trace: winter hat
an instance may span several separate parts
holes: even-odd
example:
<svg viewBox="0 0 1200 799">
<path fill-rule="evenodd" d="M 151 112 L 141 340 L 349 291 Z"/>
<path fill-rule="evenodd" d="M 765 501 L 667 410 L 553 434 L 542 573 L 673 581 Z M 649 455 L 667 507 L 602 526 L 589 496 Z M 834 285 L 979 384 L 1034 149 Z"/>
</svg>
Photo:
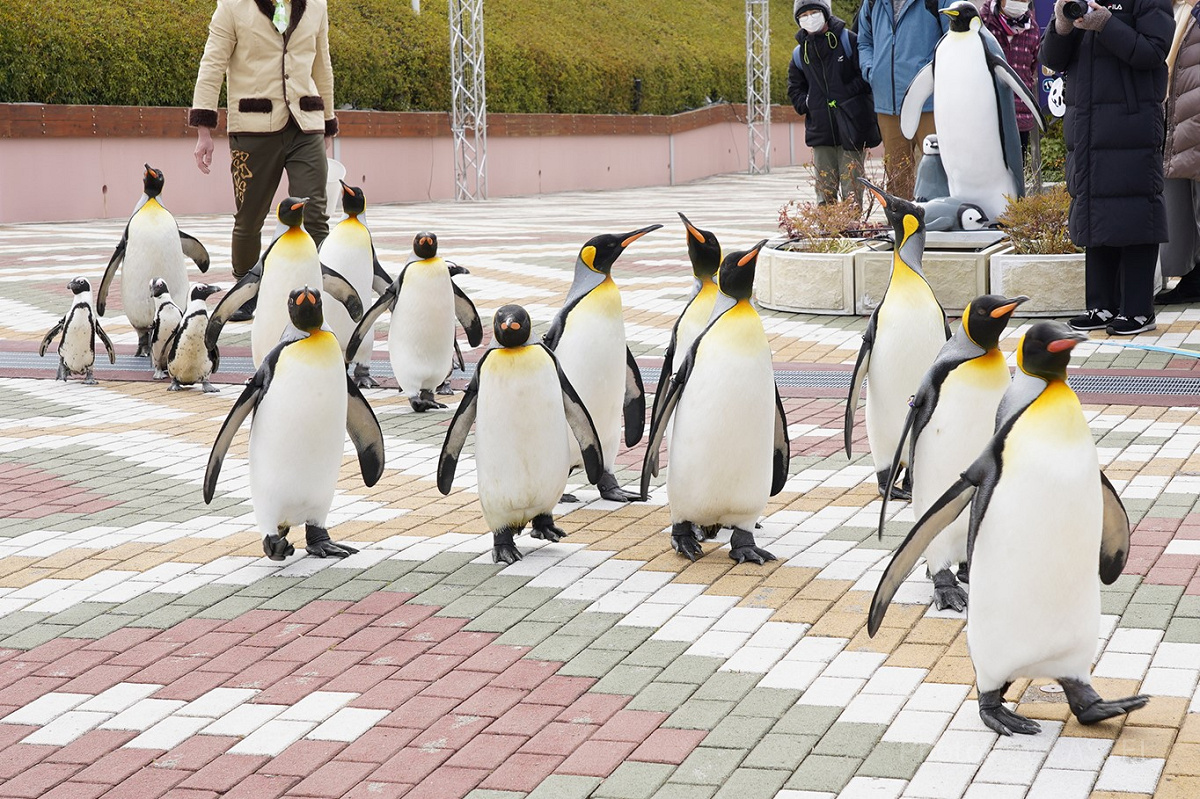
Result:
<svg viewBox="0 0 1200 799">
<path fill-rule="evenodd" d="M 830 0 L 794 0 L 793 13 L 793 18 L 798 18 L 802 11 L 814 9 L 818 9 L 822 11 L 827 21 L 832 17 Z"/>
</svg>

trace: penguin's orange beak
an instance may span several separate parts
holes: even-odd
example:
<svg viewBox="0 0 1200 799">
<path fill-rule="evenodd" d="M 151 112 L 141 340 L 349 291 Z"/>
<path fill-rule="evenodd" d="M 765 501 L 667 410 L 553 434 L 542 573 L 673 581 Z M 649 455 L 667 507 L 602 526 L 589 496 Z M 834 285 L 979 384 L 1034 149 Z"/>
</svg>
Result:
<svg viewBox="0 0 1200 799">
<path fill-rule="evenodd" d="M 1071 350 L 1080 342 L 1075 339 L 1061 339 L 1052 341 L 1047 344 L 1047 350 L 1052 353 L 1058 353 Z"/>
<path fill-rule="evenodd" d="M 1029 300 L 1029 297 L 1022 295 L 1013 299 L 1008 303 L 993 310 L 990 315 L 993 318 L 999 319 L 1010 314 L 1021 304 Z"/>
<path fill-rule="evenodd" d="M 690 222 L 681 212 L 680 214 L 681 220 L 682 220 L 689 235 L 695 238 L 700 243 L 704 243 L 704 237 Z"/>
<path fill-rule="evenodd" d="M 661 225 L 656 224 L 633 232 L 627 235 L 620 245 L 622 249 L 626 248 L 633 243 L 648 233 L 658 229 Z"/>
<path fill-rule="evenodd" d="M 298 295 L 296 301 L 297 306 L 301 305 L 307 302 L 316 305 L 316 296 L 310 291 L 305 291 Z"/>
</svg>

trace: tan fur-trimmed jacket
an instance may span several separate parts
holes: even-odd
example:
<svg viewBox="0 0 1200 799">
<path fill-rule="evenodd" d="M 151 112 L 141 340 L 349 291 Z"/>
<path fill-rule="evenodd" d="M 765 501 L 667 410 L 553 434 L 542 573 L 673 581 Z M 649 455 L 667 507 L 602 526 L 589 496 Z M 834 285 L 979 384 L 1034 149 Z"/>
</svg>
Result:
<svg viewBox="0 0 1200 799">
<path fill-rule="evenodd" d="M 292 0 L 289 28 L 281 35 L 272 23 L 274 4 L 271 0 L 218 0 L 198 74 L 188 123 L 193 126 L 214 128 L 217 124 L 217 110 L 222 83 L 227 81 L 228 111 L 227 127 L 230 133 L 263 134 L 282 131 L 291 115 L 303 132 L 335 135 L 338 127 L 333 104 L 334 83 L 328 44 L 327 0 Z"/>
</svg>

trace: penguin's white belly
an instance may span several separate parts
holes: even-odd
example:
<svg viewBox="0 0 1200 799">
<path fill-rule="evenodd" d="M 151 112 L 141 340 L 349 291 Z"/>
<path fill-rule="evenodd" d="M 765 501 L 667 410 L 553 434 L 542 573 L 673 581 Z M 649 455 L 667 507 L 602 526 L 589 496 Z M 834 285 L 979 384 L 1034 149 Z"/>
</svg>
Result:
<svg viewBox="0 0 1200 799">
<path fill-rule="evenodd" d="M 175 356 L 168 364 L 168 374 L 182 384 L 188 385 L 204 381 L 211 373 L 211 363 L 204 339 L 208 316 L 202 315 L 189 320 L 179 335 Z"/>
<path fill-rule="evenodd" d="M 673 367 L 676 371 L 682 364 L 691 346 L 707 326 L 714 305 L 715 295 L 711 296 L 699 296 L 688 306 L 679 322 L 676 333 L 676 347 L 674 355 Z M 665 439 L 669 450 L 674 432 L 674 420 L 672 417 L 665 432 Z M 670 375 L 660 375 L 658 391 L 665 391 Z"/>
<path fill-rule="evenodd" d="M 72 312 L 58 349 L 59 357 L 71 372 L 82 372 L 93 366 L 95 358 L 94 349 L 94 335 L 90 316 L 83 308 Z"/>
<path fill-rule="evenodd" d="M 133 327 L 144 330 L 152 327 L 156 310 L 155 302 L 150 292 L 150 281 L 158 276 L 165 281 L 172 296 L 187 298 L 188 284 L 183 252 L 176 223 L 167 211 L 151 201 L 132 217 L 129 223 L 126 252 L 121 268 L 121 293 L 124 312 Z"/>
<path fill-rule="evenodd" d="M 598 308 L 589 307 L 591 300 L 590 295 L 579 302 L 568 316 L 565 328 L 555 352 L 563 370 L 591 415 L 601 446 L 605 469 L 612 472 L 621 439 L 626 371 L 626 343 L 623 321 L 620 314 L 598 312 Z M 582 457 L 573 436 L 568 436 L 572 466 L 582 465 Z"/>
<path fill-rule="evenodd" d="M 323 285 L 319 262 L 315 259 L 304 264 L 295 260 L 280 258 L 265 264 L 259 288 L 257 304 L 251 330 L 252 353 L 254 365 L 258 367 L 277 344 L 290 323 L 288 308 L 288 296 L 292 290 L 306 286 L 318 289 Z M 323 297 L 323 309 L 327 309 L 339 303 L 330 297 Z"/>
<path fill-rule="evenodd" d="M 480 502 L 489 529 L 497 531 L 510 526 L 523 526 L 540 514 L 549 513 L 560 498 L 566 485 L 569 466 L 568 427 L 563 406 L 562 392 L 554 365 L 545 352 L 514 352 L 511 356 L 501 349 L 488 355 L 477 401 L 475 452 Z"/>
<path fill-rule="evenodd" d="M 151 359 L 156 368 L 166 356 L 166 341 L 178 327 L 182 320 L 182 315 L 177 306 L 172 304 L 160 309 L 155 316 L 158 323 L 157 338 L 152 342 L 151 351 Z"/>
<path fill-rule="evenodd" d="M 422 390 L 434 390 L 450 373 L 453 354 L 455 320 L 452 288 L 448 271 L 443 265 L 423 267 L 419 262 L 409 265 L 391 317 L 388 337 L 390 358 L 396 379 L 405 394 L 412 396 Z"/>
<path fill-rule="evenodd" d="M 357 291 L 363 303 L 364 311 L 371 307 L 374 272 L 370 234 L 362 224 L 348 219 L 334 227 L 320 249 L 322 263 L 342 275 Z M 331 302 L 324 305 L 326 321 L 335 334 L 343 351 L 356 325 L 342 303 Z M 370 362 L 373 335 L 365 337 L 358 350 L 350 360 L 360 363 Z"/>
</svg>

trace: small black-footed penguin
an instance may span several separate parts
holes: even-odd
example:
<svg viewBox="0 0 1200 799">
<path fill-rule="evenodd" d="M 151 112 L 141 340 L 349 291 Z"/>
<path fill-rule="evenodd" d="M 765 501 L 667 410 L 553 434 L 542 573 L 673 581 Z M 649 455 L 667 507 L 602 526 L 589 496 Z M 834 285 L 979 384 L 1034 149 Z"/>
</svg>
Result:
<svg viewBox="0 0 1200 799">
<path fill-rule="evenodd" d="M 911 404 L 900 446 L 909 448 L 908 467 L 913 476 L 912 504 L 917 518 L 924 514 L 980 453 L 994 432 L 997 407 L 1010 383 L 1010 372 L 998 343 L 1012 314 L 1028 297 L 1007 298 L 997 295 L 983 295 L 972 300 L 964 311 L 960 326 L 942 348 L 923 380 Z M 934 584 L 934 603 L 938 609 L 965 610 L 968 598 L 956 579 L 955 568 L 967 559 L 967 519 L 959 518 L 934 539 L 926 550 L 927 565 Z M 881 537 L 889 499 L 883 496 L 879 528 Z M 903 455 L 899 448 L 893 459 L 893 470 L 897 469 Z"/>
<path fill-rule="evenodd" d="M 438 486 L 443 495 L 450 492 L 456 466 L 467 434 L 475 423 L 475 455 L 479 497 L 486 522 L 493 533 L 493 562 L 513 563 L 522 557 L 513 540 L 531 522 L 533 537 L 557 543 L 566 533 L 555 525 L 551 512 L 565 489 L 569 470 L 568 435 L 575 439 L 582 452 L 588 479 L 594 483 L 601 475 L 603 459 L 595 427 L 585 406 L 558 364 L 554 354 L 540 342 L 529 343 L 533 325 L 527 312 L 519 305 L 505 305 L 495 313 L 492 336 L 497 345 L 484 353 L 448 429 L 439 461 Z"/>
<path fill-rule="evenodd" d="M 211 502 L 224 458 L 235 433 L 247 416 L 253 413 L 249 446 L 249 474 L 251 497 L 258 526 L 264 536 L 263 547 L 266 557 L 279 562 L 295 552 L 287 537 L 291 526 L 306 525 L 306 552 L 317 557 L 346 557 L 357 552 L 355 548 L 331 541 L 325 524 L 334 498 L 347 431 L 355 447 L 364 483 L 370 488 L 379 480 L 384 468 L 383 434 L 372 409 L 347 373 L 341 348 L 332 332 L 324 329 L 321 292 L 305 286 L 288 293 L 288 308 L 291 327 L 283 341 L 271 350 L 234 404 L 220 430 L 208 460 L 203 486 L 204 501 Z"/>
<path fill-rule="evenodd" d="M 250 300 L 258 299 L 251 329 L 252 358 L 256 368 L 262 364 L 266 356 L 278 343 L 289 326 L 289 294 L 296 288 L 321 285 L 325 294 L 341 302 L 350 316 L 356 320 L 362 317 L 362 303 L 360 295 L 351 283 L 339 273 L 322 264 L 314 241 L 302 226 L 307 198 L 287 197 L 278 205 L 278 221 L 286 228 L 271 243 L 255 266 L 224 296 L 211 315 L 206 335 L 206 346 L 215 347 L 225 324 L 233 314 Z"/>
<path fill-rule="evenodd" d="M 482 342 L 482 325 L 473 303 L 451 279 L 449 262 L 437 255 L 437 238 L 432 232 L 420 232 L 414 239 L 415 260 L 409 261 L 372 307 L 365 313 L 347 343 L 347 352 L 355 352 L 363 340 L 370 337 L 375 322 L 384 311 L 391 312 L 388 340 L 390 359 L 396 379 L 414 411 L 420 412 L 448 407 L 434 398 L 434 391 L 452 370 L 455 350 L 455 321 L 462 325 L 473 348 Z"/>
<path fill-rule="evenodd" d="M 154 278 L 151 282 L 151 294 L 156 304 L 154 321 L 150 334 L 150 356 L 154 371 L 153 379 L 164 379 L 167 375 L 166 371 L 169 342 L 183 318 L 183 313 L 173 300 L 166 282 L 161 278 Z"/>
<path fill-rule="evenodd" d="M 669 446 L 667 490 L 672 522 L 672 544 L 675 551 L 693 560 L 702 553 L 700 541 L 713 527 L 732 526 L 730 557 L 740 563 L 750 561 L 761 564 L 776 557 L 757 546 L 752 532 L 770 497 L 779 493 L 787 481 L 790 450 L 785 413 L 774 379 L 771 349 L 759 315 L 751 303 L 756 261 L 765 240 L 749 250 L 725 255 L 718 274 L 719 293 L 708 325 L 691 346 L 670 381 L 658 413 L 652 423 L 641 479 L 642 496 L 648 495 L 650 477 L 659 471 L 659 450 L 667 422 L 674 416 L 674 432 Z"/>
<path fill-rule="evenodd" d="M 917 166 L 914 187 L 914 201 L 920 204 L 950 195 L 945 169 L 941 161 L 940 148 L 936 134 L 927 134 L 922 142 L 922 157 Z"/>
<path fill-rule="evenodd" d="M 893 264 L 886 293 L 870 316 L 853 373 L 844 419 L 844 444 L 847 457 L 851 457 L 854 417 L 863 380 L 867 380 L 865 416 L 869 443 L 881 495 L 890 490 L 892 498 L 911 499 L 911 473 L 906 471 L 902 488 L 896 486 L 897 475 L 891 470 L 891 458 L 900 446 L 909 400 L 916 392 L 923 377 L 950 336 L 946 316 L 920 269 L 925 241 L 924 212 L 919 205 L 887 193 L 863 179 L 858 178 L 877 198 L 894 230 Z M 906 453 L 900 465 L 908 465 Z"/>
<path fill-rule="evenodd" d="M 1100 469 L 1095 444 L 1077 396 L 1065 382 L 1072 348 L 1087 337 L 1058 322 L 1038 322 L 1024 335 L 1019 347 L 1017 372 L 999 407 L 996 432 L 976 460 L 918 521 L 884 572 L 872 602 L 867 631 L 874 635 L 896 590 L 931 541 L 969 506 L 968 547 L 971 595 L 967 611 L 967 643 L 976 674 L 980 719 L 1000 735 L 1037 733 L 1040 725 L 1004 707 L 1004 692 L 1018 678 L 1053 678 L 1062 686 L 1071 711 L 1082 724 L 1091 724 L 1144 706 L 1150 697 L 1139 695 L 1105 702 L 1091 686 L 1090 673 L 1100 625 L 1100 583 L 1111 584 L 1120 576 L 1130 548 L 1129 519 L 1115 490 Z"/>
<path fill-rule="evenodd" d="M 605 460 L 603 473 L 596 484 L 603 499 L 626 502 L 638 499 L 640 495 L 620 489 L 614 471 L 623 424 L 626 446 L 632 447 L 642 439 L 645 428 L 645 395 L 640 369 L 626 342 L 620 291 L 611 276 L 611 267 L 627 247 L 646 234 L 661 227 L 656 224 L 621 235 L 603 234 L 587 240 L 576 257 L 573 280 L 563 307 L 555 316 L 543 341 L 555 353 L 562 368 L 588 409 L 596 426 Z M 572 469 L 582 464 L 582 456 L 573 441 L 572 446 Z M 574 501 L 574 497 L 565 494 L 564 501 Z"/>
<path fill-rule="evenodd" d="M 352 187 L 339 180 L 342 190 L 342 207 L 347 216 L 332 229 L 319 248 L 321 262 L 347 279 L 362 299 L 385 292 L 393 281 L 379 263 L 370 232 L 360 218 L 365 209 L 365 196 L 361 187 Z M 346 354 L 356 384 L 361 388 L 377 387 L 378 383 L 369 375 L 373 341 L 365 337 L 356 351 Z M 343 307 L 332 305 L 326 308 L 326 321 L 344 347 L 357 325 Z"/>
<path fill-rule="evenodd" d="M 100 317 L 105 315 L 108 292 L 119 267 L 122 275 L 121 292 L 123 309 L 129 322 L 138 333 L 137 357 L 151 354 L 151 333 L 155 317 L 156 305 L 150 292 L 151 281 L 156 278 L 164 279 L 172 296 L 181 298 L 187 295 L 188 283 L 184 255 L 192 260 L 202 273 L 207 271 L 210 260 L 207 250 L 197 239 L 179 230 L 175 219 L 159 200 L 165 181 L 164 173 L 146 164 L 143 179 L 144 192 L 126 226 L 121 239 L 109 261 L 97 292 L 96 309 Z"/>
<path fill-rule="evenodd" d="M 39 350 L 39 356 L 43 356 L 52 340 L 61 333 L 57 346 L 59 362 L 56 378 L 66 382 L 70 374 L 84 374 L 84 385 L 97 385 L 92 371 L 95 360 L 95 337 L 99 337 L 108 352 L 110 363 L 115 364 L 115 352 L 111 341 L 101 327 L 92 307 L 91 283 L 84 277 L 76 277 L 67 284 L 74 296 L 70 309 L 43 338 Z"/>
<path fill-rule="evenodd" d="M 173 380 L 168 391 L 179 391 L 185 386 L 201 383 L 203 392 L 215 393 L 220 390 L 209 382 L 209 376 L 219 368 L 219 352 L 217 346 L 208 347 L 205 341 L 208 319 L 207 298 L 223 289 L 216 285 L 198 284 L 191 288 L 190 300 L 178 329 L 169 342 L 166 358 L 166 370 Z"/>
</svg>

